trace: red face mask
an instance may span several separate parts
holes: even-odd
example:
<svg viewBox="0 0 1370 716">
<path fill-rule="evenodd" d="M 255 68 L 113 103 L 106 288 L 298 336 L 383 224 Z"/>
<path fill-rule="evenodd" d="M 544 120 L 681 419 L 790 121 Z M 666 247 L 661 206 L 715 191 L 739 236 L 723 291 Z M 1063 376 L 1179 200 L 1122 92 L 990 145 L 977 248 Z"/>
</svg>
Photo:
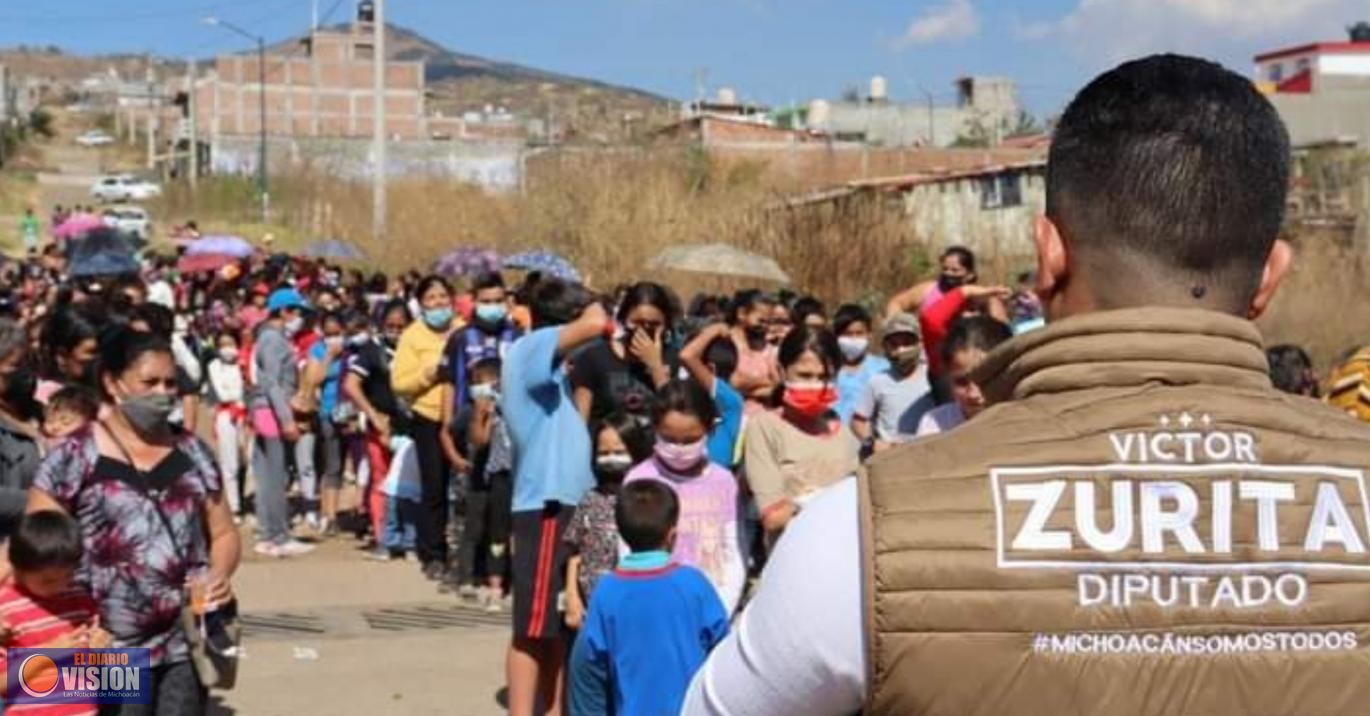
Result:
<svg viewBox="0 0 1370 716">
<path fill-rule="evenodd" d="M 838 398 L 836 389 L 828 383 L 789 381 L 784 385 L 783 402 L 788 409 L 805 418 L 816 419 L 830 411 L 836 403 Z"/>
</svg>

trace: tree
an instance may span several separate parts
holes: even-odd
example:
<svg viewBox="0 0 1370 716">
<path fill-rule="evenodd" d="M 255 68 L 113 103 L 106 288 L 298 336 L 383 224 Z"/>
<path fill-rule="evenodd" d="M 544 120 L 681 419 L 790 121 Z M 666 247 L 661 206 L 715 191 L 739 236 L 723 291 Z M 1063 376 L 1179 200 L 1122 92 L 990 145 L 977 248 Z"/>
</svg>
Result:
<svg viewBox="0 0 1370 716">
<path fill-rule="evenodd" d="M 967 120 L 962 130 L 951 145 L 954 148 L 988 148 L 991 143 L 990 133 L 985 123 L 981 117 L 975 117 Z"/>
<path fill-rule="evenodd" d="M 1008 137 L 1012 137 L 1027 136 L 1039 134 L 1044 131 L 1042 126 L 1039 122 L 1032 114 L 1025 110 L 1020 110 L 1014 122 L 1009 126 Z"/>
<path fill-rule="evenodd" d="M 1356 42 L 1370 42 L 1370 22 L 1364 21 L 1359 21 L 1347 28 L 1348 33 L 1351 41 Z"/>
<path fill-rule="evenodd" d="M 53 121 L 52 115 L 46 110 L 39 108 L 32 111 L 29 116 L 28 125 L 30 130 L 39 135 L 45 138 L 51 138 L 54 134 L 52 125 Z"/>
</svg>

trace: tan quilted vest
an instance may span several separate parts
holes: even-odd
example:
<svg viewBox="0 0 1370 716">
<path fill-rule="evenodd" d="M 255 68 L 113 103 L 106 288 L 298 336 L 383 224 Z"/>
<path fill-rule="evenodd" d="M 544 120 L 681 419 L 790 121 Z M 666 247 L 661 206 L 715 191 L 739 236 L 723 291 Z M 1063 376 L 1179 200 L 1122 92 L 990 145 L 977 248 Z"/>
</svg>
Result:
<svg viewBox="0 0 1370 716">
<path fill-rule="evenodd" d="M 884 454 L 871 462 L 861 483 L 868 662 L 868 714 L 1370 714 L 1370 515 L 1364 471 L 1370 464 L 1370 429 L 1312 400 L 1279 394 L 1270 386 L 1260 333 L 1249 323 L 1226 315 L 1178 309 L 1140 309 L 1077 316 L 1016 339 L 990 356 L 978 375 L 996 405 L 955 431 Z"/>
</svg>

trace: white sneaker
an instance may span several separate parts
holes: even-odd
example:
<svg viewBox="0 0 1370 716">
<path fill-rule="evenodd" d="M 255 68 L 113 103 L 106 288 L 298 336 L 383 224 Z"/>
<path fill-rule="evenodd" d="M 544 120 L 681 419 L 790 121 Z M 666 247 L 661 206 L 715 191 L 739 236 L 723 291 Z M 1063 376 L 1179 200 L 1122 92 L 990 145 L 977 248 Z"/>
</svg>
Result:
<svg viewBox="0 0 1370 716">
<path fill-rule="evenodd" d="M 288 557 L 302 555 L 310 553 L 315 550 L 315 545 L 299 541 L 294 539 L 290 539 L 283 543 L 274 546 L 279 556 Z"/>
<path fill-rule="evenodd" d="M 282 556 L 277 545 L 267 541 L 257 541 L 254 547 L 254 552 L 259 555 L 268 557 L 277 558 Z"/>
<path fill-rule="evenodd" d="M 481 600 L 483 597 L 483 590 L 473 585 L 467 584 L 459 586 L 458 593 L 459 598 L 466 600 Z"/>
<path fill-rule="evenodd" d="M 305 517 L 305 524 L 311 529 L 316 531 L 320 530 L 321 526 L 320 518 L 318 513 L 310 510 Z"/>
</svg>

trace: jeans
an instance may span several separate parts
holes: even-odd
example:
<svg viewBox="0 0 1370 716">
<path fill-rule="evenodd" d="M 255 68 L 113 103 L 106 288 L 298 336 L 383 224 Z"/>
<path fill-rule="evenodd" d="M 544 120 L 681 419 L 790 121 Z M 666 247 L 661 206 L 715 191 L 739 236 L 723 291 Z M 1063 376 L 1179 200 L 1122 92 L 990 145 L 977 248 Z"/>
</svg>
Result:
<svg viewBox="0 0 1370 716">
<path fill-rule="evenodd" d="M 464 585 L 478 585 L 484 582 L 480 578 L 492 573 L 487 560 L 480 560 L 481 547 L 490 543 L 488 528 L 489 523 L 490 491 L 472 489 L 466 493 L 464 528 L 462 532 L 458 555 L 459 582 Z M 478 572 L 477 568 L 480 561 L 484 561 L 483 569 Z"/>
<path fill-rule="evenodd" d="M 318 475 L 316 469 L 315 455 L 318 435 L 313 431 L 301 433 L 299 440 L 294 445 L 294 455 L 296 471 L 299 480 L 301 494 L 306 504 L 308 509 L 317 509 L 318 493 Z"/>
<path fill-rule="evenodd" d="M 420 512 L 420 503 L 413 500 L 389 496 L 385 498 L 386 506 L 385 512 L 386 516 L 383 546 L 392 552 L 406 552 L 414 549 L 416 545 L 416 519 Z"/>
<path fill-rule="evenodd" d="M 225 410 L 216 411 L 214 436 L 217 444 L 217 459 L 222 481 L 222 488 L 229 507 L 234 515 L 240 514 L 241 506 L 241 490 L 239 479 L 242 458 L 240 444 L 241 426 L 231 413 Z"/>
<path fill-rule="evenodd" d="M 324 488 L 333 489 L 339 489 L 342 483 L 343 465 L 343 436 L 341 432 L 342 427 L 326 418 L 320 421 L 318 442 L 319 448 L 317 452 L 321 469 L 318 474 Z"/>
<path fill-rule="evenodd" d="M 256 488 L 256 513 L 260 540 L 276 543 L 284 543 L 290 539 L 289 522 L 289 509 L 286 494 L 286 486 L 288 478 L 286 459 L 286 445 L 280 438 L 264 438 L 259 435 L 254 439 L 253 466 Z"/>
<path fill-rule="evenodd" d="M 451 478 L 441 451 L 439 437 L 441 424 L 416 415 L 412 426 L 413 438 L 421 476 L 422 508 L 418 521 L 418 539 L 417 550 L 421 563 L 428 564 L 434 562 L 445 565 L 448 557 L 447 531 L 449 507 L 448 490 Z"/>
<path fill-rule="evenodd" d="M 185 661 L 153 667 L 151 671 L 151 704 L 117 704 L 100 706 L 99 713 L 103 716 L 198 716 L 207 712 L 208 692 L 200 683 L 191 662 Z"/>
</svg>

